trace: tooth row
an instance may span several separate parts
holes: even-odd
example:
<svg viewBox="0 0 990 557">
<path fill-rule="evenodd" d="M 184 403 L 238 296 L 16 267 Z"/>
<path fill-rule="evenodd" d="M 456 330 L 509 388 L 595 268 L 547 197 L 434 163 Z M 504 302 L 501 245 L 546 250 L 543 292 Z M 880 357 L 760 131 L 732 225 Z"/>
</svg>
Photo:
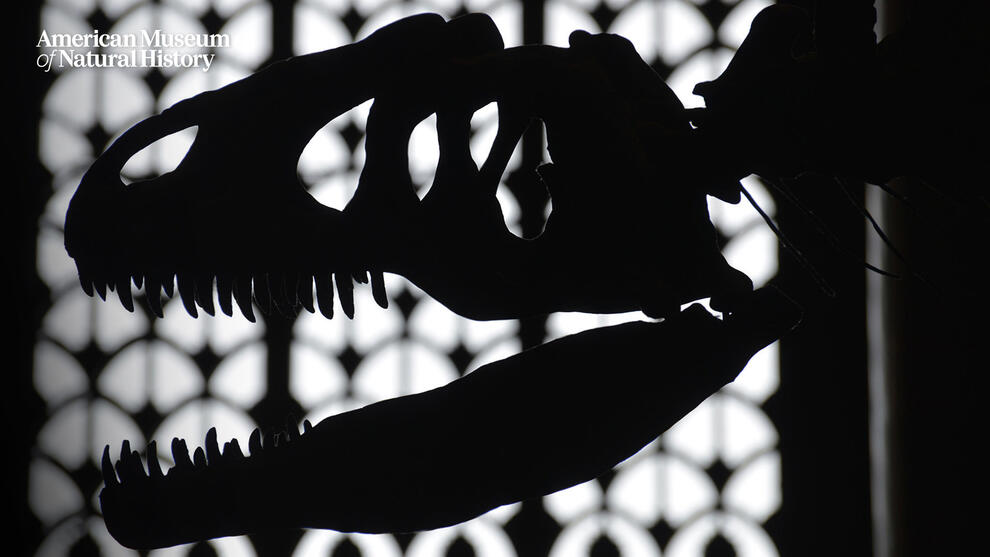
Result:
<svg viewBox="0 0 990 557">
<path fill-rule="evenodd" d="M 216 428 L 211 428 L 206 435 L 204 447 L 197 447 L 191 459 L 186 441 L 178 438 L 172 439 L 171 450 L 175 465 L 164 474 L 158 459 L 156 441 L 149 442 L 146 453 L 147 469 L 146 473 L 138 451 L 132 451 L 128 440 L 122 442 L 119 460 L 114 464 L 110 455 L 110 446 L 106 444 L 101 461 L 101 466 L 104 483 L 108 487 L 150 479 L 155 480 L 170 476 L 179 476 L 211 467 L 221 468 L 242 461 L 247 458 L 242 451 L 236 438 L 224 444 L 222 452 L 218 444 Z M 249 440 L 249 454 L 253 457 L 257 457 L 274 448 L 285 445 L 298 436 L 308 434 L 313 427 L 309 420 L 304 420 L 302 434 L 299 434 L 295 426 L 290 422 L 284 431 L 277 431 L 265 437 L 257 427 L 251 434 Z"/>
<path fill-rule="evenodd" d="M 90 297 L 96 294 L 105 302 L 108 290 L 117 292 L 122 305 L 130 312 L 135 311 L 129 282 L 140 288 L 144 286 L 149 310 L 159 317 L 163 317 L 162 290 L 170 298 L 174 297 L 176 283 L 183 306 L 192 317 L 198 317 L 198 307 L 211 316 L 215 316 L 214 284 L 221 312 L 232 317 L 234 302 L 248 321 L 256 322 L 252 301 L 266 314 L 271 313 L 273 309 L 283 314 L 294 316 L 300 307 L 311 313 L 318 311 L 330 320 L 334 313 L 333 297 L 335 288 L 344 314 L 349 318 L 354 318 L 354 282 L 365 284 L 370 283 L 374 299 L 381 308 L 389 307 L 382 273 L 374 271 L 344 271 L 314 275 L 299 275 L 266 273 L 237 276 L 179 274 L 160 276 L 145 275 L 123 276 L 113 280 L 101 280 L 86 272 L 82 265 L 78 265 L 81 286 Z"/>
</svg>

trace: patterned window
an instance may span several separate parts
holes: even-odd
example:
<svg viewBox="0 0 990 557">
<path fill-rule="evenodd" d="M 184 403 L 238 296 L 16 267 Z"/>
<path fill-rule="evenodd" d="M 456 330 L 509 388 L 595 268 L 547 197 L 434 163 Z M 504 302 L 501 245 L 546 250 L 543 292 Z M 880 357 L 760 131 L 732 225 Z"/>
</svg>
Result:
<svg viewBox="0 0 990 557">
<path fill-rule="evenodd" d="M 535 13 L 530 3 L 509 0 L 429 1 L 363 0 L 307 0 L 268 2 L 261 0 L 48 0 L 42 8 L 41 26 L 49 33 L 130 32 L 158 28 L 178 32 L 230 34 L 232 46 L 218 49 L 211 71 L 162 69 L 59 69 L 43 101 L 39 154 L 52 179 L 52 194 L 39 224 L 37 271 L 52 293 L 35 347 L 34 385 L 43 400 L 47 418 L 36 439 L 30 471 L 29 506 L 46 533 L 37 555 L 132 554 L 109 537 L 98 513 L 99 460 L 104 444 L 118 445 L 126 438 L 139 447 L 154 439 L 163 448 L 176 435 L 200 443 L 210 425 L 216 425 L 221 439 L 246 438 L 255 425 L 272 425 L 291 411 L 313 421 L 382 399 L 432 388 L 533 344 L 590 328 L 644 317 L 640 314 L 600 316 L 567 313 L 520 321 L 471 322 L 458 317 L 399 277 L 387 277 L 390 309 L 379 309 L 365 288 L 355 291 L 356 319 L 329 319 L 303 312 L 297 318 L 270 317 L 251 325 L 242 316 L 191 319 L 177 301 L 167 302 L 163 319 L 156 319 L 138 302 L 135 313 L 87 297 L 78 286 L 73 265 L 63 248 L 62 229 L 67 203 L 86 168 L 114 137 L 136 122 L 186 97 L 236 81 L 277 58 L 335 47 L 352 41 L 397 18 L 427 10 L 450 16 L 480 10 L 492 15 L 509 46 L 518 45 L 536 29 L 547 44 L 565 45 L 570 30 L 607 31 L 627 36 L 688 106 L 702 105 L 690 92 L 694 84 L 717 76 L 747 32 L 751 18 L 769 2 L 762 0 L 548 0 Z M 776 390 L 779 376 L 776 344 L 758 354 L 735 382 L 709 399 L 659 439 L 603 477 L 535 501 L 507 506 L 455 527 L 412 535 L 374 536 L 315 531 L 228 538 L 151 553 L 155 555 L 258 555 L 263 547 L 298 556 L 580 555 L 699 556 L 720 548 L 727 554 L 770 556 L 779 552 L 763 526 L 781 508 L 778 432 L 761 407 Z M 297 167 L 314 198 L 341 208 L 354 189 L 363 162 L 364 104 L 326 125 L 310 142 Z M 777 242 L 752 208 L 712 201 L 710 207 L 730 262 L 762 285 L 777 272 Z M 165 173 L 180 161 L 196 132 L 192 128 L 159 141 L 134 157 L 124 169 L 125 179 Z M 518 234 L 546 214 L 525 214 L 513 193 L 513 170 L 542 153 L 539 136 L 527 136 L 498 194 L 509 226 Z M 434 122 L 428 119 L 416 129 L 410 149 L 414 180 L 427 184 L 438 159 Z M 489 106 L 475 114 L 473 148 L 481 154 L 495 133 L 495 113 Z M 756 179 L 745 182 L 765 210 L 773 215 L 773 201 Z M 162 452 L 158 459 L 170 466 L 172 455 Z"/>
</svg>

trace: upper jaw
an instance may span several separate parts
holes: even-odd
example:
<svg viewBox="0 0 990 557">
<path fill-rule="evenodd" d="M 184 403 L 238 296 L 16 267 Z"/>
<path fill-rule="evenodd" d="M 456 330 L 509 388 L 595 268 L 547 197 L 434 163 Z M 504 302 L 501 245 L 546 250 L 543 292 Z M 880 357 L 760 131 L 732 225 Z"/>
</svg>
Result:
<svg viewBox="0 0 990 557">
<path fill-rule="evenodd" d="M 379 92 L 363 83 L 360 71 L 348 81 L 362 84 L 355 93 L 328 85 L 334 70 L 353 71 L 369 53 L 396 48 L 381 31 L 350 47 L 287 60 L 224 88 L 188 99 L 130 129 L 89 168 L 70 204 L 66 219 L 66 249 L 76 261 L 82 286 L 89 294 L 116 290 L 124 306 L 133 310 L 130 283 L 145 287 L 152 312 L 161 315 L 160 288 L 170 295 L 175 281 L 187 312 L 215 314 L 214 287 L 222 313 L 232 314 L 234 302 L 253 320 L 252 298 L 263 309 L 294 313 L 303 308 L 332 317 L 335 286 L 345 314 L 353 316 L 352 276 L 370 284 L 380 306 L 387 305 L 382 272 L 398 272 L 428 287 L 426 291 L 459 313 L 477 319 L 508 318 L 553 311 L 625 311 L 644 309 L 656 316 L 668 315 L 691 299 L 753 289 L 750 282 L 726 264 L 718 251 L 704 204 L 705 191 L 688 182 L 669 185 L 668 168 L 654 160 L 662 150 L 690 137 L 685 113 L 675 98 L 610 98 L 593 79 L 602 60 L 565 49 L 535 46 L 501 51 L 501 40 L 474 40 L 463 29 L 478 28 L 497 38 L 484 19 L 465 19 L 443 24 L 454 41 L 475 41 L 472 52 L 479 64 L 491 64 L 505 83 L 468 79 L 458 93 L 471 98 L 463 111 L 488 98 L 499 101 L 499 138 L 486 165 L 472 175 L 473 163 L 447 177 L 450 200 L 432 194 L 421 204 L 412 192 L 407 169 L 390 170 L 376 179 L 371 176 L 395 165 L 390 151 L 405 152 L 411 128 L 395 133 L 393 121 L 381 128 L 395 136 L 379 156 L 368 141 L 368 158 L 356 196 L 343 212 L 319 204 L 300 184 L 294 166 L 310 135 L 328 120 L 376 93 L 376 107 L 406 80 L 400 75 Z M 542 176 L 556 207 L 544 235 L 528 243 L 511 236 L 498 218 L 488 219 L 500 177 L 510 154 L 530 117 L 545 118 L 558 173 Z M 172 173 L 124 186 L 119 172 L 130 156 L 166 134 L 194 125 L 198 135 L 186 157 Z M 464 58 L 430 69 L 436 80 L 425 88 L 432 91 L 474 75 Z M 588 99 L 629 107 L 619 121 L 584 116 Z M 640 120 L 669 121 L 658 139 L 642 132 Z M 618 164 L 594 150 L 613 153 L 615 139 L 632 150 Z M 459 217 L 464 193 L 482 211 L 469 219 Z M 420 94 L 400 98 L 400 102 L 425 104 L 430 112 L 437 101 Z M 619 75 L 642 86 L 644 64 L 630 64 L 635 78 Z M 313 88 L 333 91 L 324 104 L 315 103 Z M 434 19 L 416 19 L 410 27 L 438 25 Z M 660 79 L 646 72 L 650 87 L 666 87 Z M 590 87 L 589 98 L 567 92 Z M 429 67 L 434 52 L 417 61 Z M 622 83 L 612 84 L 621 97 Z"/>
</svg>

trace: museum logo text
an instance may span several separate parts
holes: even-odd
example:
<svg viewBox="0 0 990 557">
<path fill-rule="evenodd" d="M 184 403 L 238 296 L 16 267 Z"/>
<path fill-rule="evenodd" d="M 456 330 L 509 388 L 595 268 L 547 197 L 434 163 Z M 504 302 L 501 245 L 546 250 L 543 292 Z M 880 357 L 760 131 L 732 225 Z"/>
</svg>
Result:
<svg viewBox="0 0 990 557">
<path fill-rule="evenodd" d="M 209 70 L 216 54 L 200 52 L 206 49 L 226 48 L 230 46 L 230 37 L 226 34 L 166 33 L 160 30 L 149 31 L 143 29 L 138 33 L 100 33 L 98 29 L 88 33 L 49 33 L 43 29 L 36 46 L 41 50 L 36 64 L 46 72 L 53 69 L 92 68 L 198 68 L 205 72 Z"/>
</svg>

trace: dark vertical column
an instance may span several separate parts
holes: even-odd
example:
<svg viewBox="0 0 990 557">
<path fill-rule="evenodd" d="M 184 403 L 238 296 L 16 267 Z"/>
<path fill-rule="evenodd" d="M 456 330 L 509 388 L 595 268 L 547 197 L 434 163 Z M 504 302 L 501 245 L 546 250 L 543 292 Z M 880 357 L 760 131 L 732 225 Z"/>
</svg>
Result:
<svg viewBox="0 0 990 557">
<path fill-rule="evenodd" d="M 986 352 L 990 331 L 986 318 L 990 304 L 975 297 L 984 296 L 986 281 L 974 262 L 974 253 L 985 252 L 986 233 L 958 226 L 965 215 L 949 210 L 920 222 L 902 206 L 889 200 L 885 209 L 890 236 L 911 264 L 932 278 L 935 288 L 914 278 L 887 282 L 882 290 L 884 313 L 882 317 L 886 341 L 883 353 L 885 379 L 887 476 L 891 555 L 906 556 L 964 554 L 964 549 L 984 543 L 970 508 L 972 495 L 966 494 L 985 482 L 986 474 L 980 451 L 986 437 L 984 413 L 978 410 L 984 390 L 977 388 L 977 375 L 984 376 L 988 368 Z M 931 193 L 927 186 L 915 180 L 901 180 L 896 186 L 919 200 Z M 958 275 L 949 277 L 943 271 L 960 270 Z"/>
<path fill-rule="evenodd" d="M 264 428 L 283 424 L 289 411 L 297 411 L 298 407 L 290 395 L 288 385 L 289 356 L 292 337 L 293 317 L 282 315 L 273 308 L 271 314 L 264 316 L 265 336 L 267 355 L 267 385 L 266 396 L 252 412 L 253 416 Z M 272 1 L 272 51 L 270 63 L 292 56 L 293 33 L 294 29 L 293 15 L 294 1 Z M 271 288 L 279 288 L 276 284 Z"/>
<path fill-rule="evenodd" d="M 787 335 L 780 341 L 781 379 L 779 390 L 765 407 L 779 430 L 782 462 L 782 508 L 768 523 L 768 529 L 778 542 L 782 555 L 870 555 L 872 551 L 871 525 L 867 355 L 865 317 L 865 279 L 863 266 L 857 261 L 864 253 L 864 222 L 835 184 L 823 177 L 807 177 L 796 186 L 805 203 L 826 223 L 853 257 L 835 251 L 815 231 L 808 217 L 783 200 L 777 199 L 779 225 L 836 292 L 834 297 L 826 296 L 794 254 L 781 250 L 779 275 L 775 282 L 804 305 L 805 315 L 800 327 Z"/>
<path fill-rule="evenodd" d="M 522 138 L 522 159 L 520 169 L 508 177 L 507 185 L 520 204 L 521 211 L 520 222 L 524 237 L 534 237 L 542 231 L 544 224 L 544 213 L 549 197 L 545 188 L 533 169 L 542 161 L 545 140 L 542 125 L 534 123 Z M 515 543 L 518 557 L 543 557 L 548 554 L 560 531 L 560 526 L 545 512 L 539 499 L 523 501 L 520 512 L 506 525 L 505 529 Z M 543 44 L 545 29 L 545 2 L 541 0 L 523 1 L 522 35 L 524 44 Z M 519 336 L 524 350 L 543 343 L 546 333 L 546 317 L 538 316 L 520 320 Z"/>
<path fill-rule="evenodd" d="M 834 248 L 815 228 L 810 217 L 783 199 L 777 199 L 779 225 L 816 271 L 824 276 L 827 286 L 819 286 L 799 258 L 782 248 L 778 283 L 805 306 L 805 317 L 799 328 L 782 338 L 780 345 L 781 382 L 778 392 L 767 405 L 767 411 L 779 429 L 782 466 L 782 508 L 767 524 L 783 555 L 870 555 L 873 550 L 870 487 L 869 404 L 868 359 L 866 339 L 866 279 L 861 262 L 865 255 L 865 222 L 838 184 L 826 176 L 807 176 L 793 185 L 796 194 L 833 233 L 842 249 Z M 874 45 L 872 0 L 801 1 L 787 2 L 807 8 L 814 18 L 816 45 L 826 66 L 846 78 L 840 83 L 824 84 L 818 95 L 856 95 L 850 88 L 859 81 L 861 67 L 857 60 L 870 55 Z M 855 203 L 863 203 L 863 186 L 850 187 Z M 828 113 L 817 115 L 828 120 Z"/>
<path fill-rule="evenodd" d="M 293 56 L 294 28 L 294 18 L 295 0 L 272 0 L 272 56 L 271 61 L 278 61 Z"/>
<path fill-rule="evenodd" d="M 542 161 L 545 142 L 544 132 L 541 124 L 534 122 L 522 138 L 522 158 L 520 167 L 507 178 L 507 186 L 518 201 L 521 209 L 520 221 L 523 236 L 529 238 L 537 236 L 542 230 L 545 223 L 544 214 L 549 195 L 534 170 Z M 545 8 L 543 0 L 523 2 L 523 44 L 543 44 Z M 525 349 L 541 344 L 545 336 L 545 317 L 521 319 L 519 336 Z"/>
<path fill-rule="evenodd" d="M 542 162 L 545 139 L 542 126 L 535 123 L 526 132 L 522 140 L 522 162 L 519 170 L 508 178 L 508 187 L 519 202 L 522 210 L 521 225 L 524 237 L 533 237 L 541 233 L 544 223 L 544 211 L 549 198 L 547 191 L 534 172 L 535 167 Z M 523 44 L 542 44 L 544 32 L 544 1 L 523 2 Z"/>
<path fill-rule="evenodd" d="M 973 547 L 986 546 L 981 526 L 977 526 L 973 493 L 987 478 L 981 450 L 986 435 L 982 407 L 985 390 L 976 386 L 990 366 L 987 362 L 990 302 L 986 295 L 985 255 L 990 238 L 988 208 L 979 200 L 953 197 L 973 184 L 986 184 L 983 163 L 965 153 L 945 150 L 943 137 L 933 134 L 916 138 L 929 157 L 926 179 L 900 178 L 889 184 L 910 200 L 910 205 L 888 197 L 883 200 L 886 228 L 892 240 L 907 262 L 906 266 L 888 253 L 886 264 L 906 275 L 902 281 L 883 281 L 882 290 L 884 344 L 882 355 L 886 388 L 878 402 L 886 405 L 886 477 L 890 556 L 961 555 Z M 986 26 L 986 14 L 969 5 L 901 0 L 885 2 L 882 12 L 885 31 L 906 33 L 923 48 L 900 59 L 906 73 L 916 78 L 902 82 L 912 89 L 891 92 L 907 100 L 918 95 L 913 91 L 947 86 L 946 77 L 987 74 L 983 55 L 974 51 Z M 967 99 L 960 99 L 963 126 L 972 129 L 987 122 L 966 111 Z"/>
<path fill-rule="evenodd" d="M 292 336 L 292 330 L 295 320 L 294 316 L 285 316 L 273 309 L 270 315 L 264 317 L 267 358 L 267 389 L 265 398 L 252 412 L 253 417 L 264 427 L 283 425 L 288 413 L 298 414 L 300 408 L 289 393 L 289 359 Z M 292 51 L 294 27 L 293 15 L 295 1 L 272 1 L 272 62 L 284 59 L 293 55 Z M 279 288 L 276 284 L 271 288 Z"/>
<path fill-rule="evenodd" d="M 33 555 L 42 538 L 41 525 L 27 505 L 28 480 L 32 446 L 45 418 L 45 408 L 33 385 L 33 358 L 36 335 L 40 328 L 43 315 L 50 305 L 48 290 L 36 272 L 36 246 L 39 218 L 52 191 L 50 174 L 41 164 L 38 153 L 41 107 L 44 96 L 55 76 L 36 67 L 37 43 L 40 30 L 40 2 L 9 4 L 7 15 L 13 18 L 11 64 L 5 71 L 11 72 L 8 102 L 9 119 L 5 131 L 4 150 L 13 166 L 13 177 L 8 172 L 2 212 L 2 231 L 8 247 L 0 282 L 0 290 L 6 298 L 4 313 L 8 328 L 1 343 L 5 386 L 0 418 L 8 425 L 4 448 L 2 495 L 10 511 L 7 520 L 8 531 L 13 534 L 5 543 L 6 552 L 13 555 Z"/>
<path fill-rule="evenodd" d="M 289 394 L 288 381 L 289 359 L 293 327 L 295 318 L 281 315 L 276 311 L 265 317 L 267 358 L 267 390 L 265 399 L 256 413 L 256 417 L 265 427 L 283 423 L 288 413 L 298 413 L 299 407 Z M 278 61 L 292 56 L 294 29 L 294 0 L 272 2 L 272 61 Z"/>
<path fill-rule="evenodd" d="M 299 417 L 301 409 L 289 392 L 289 370 L 292 333 L 295 317 L 281 315 L 273 308 L 272 313 L 263 318 L 265 330 L 267 385 L 265 397 L 250 413 L 264 430 L 284 426 L 286 418 L 291 414 Z M 294 22 L 295 0 L 272 0 L 272 52 L 269 63 L 293 56 Z M 260 557 L 291 555 L 303 533 L 300 529 L 283 531 L 266 531 L 250 536 L 251 541 Z"/>
<path fill-rule="evenodd" d="M 545 31 L 545 0 L 535 0 L 531 1 L 522 2 L 523 8 L 522 27 L 523 25 L 523 40 L 524 44 L 542 44 Z"/>
</svg>

